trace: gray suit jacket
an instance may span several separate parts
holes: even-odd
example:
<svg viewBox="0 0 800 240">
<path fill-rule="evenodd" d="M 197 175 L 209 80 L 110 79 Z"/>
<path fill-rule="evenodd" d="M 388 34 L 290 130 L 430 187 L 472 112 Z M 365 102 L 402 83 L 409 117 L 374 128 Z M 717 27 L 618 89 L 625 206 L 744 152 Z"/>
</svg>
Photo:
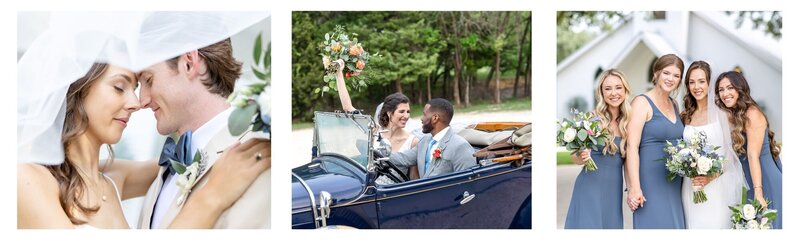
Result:
<svg viewBox="0 0 800 240">
<path fill-rule="evenodd" d="M 431 159 L 427 171 L 424 170 L 427 148 L 432 138 L 432 134 L 426 134 L 418 143 L 416 147 L 408 150 L 391 153 L 389 161 L 399 166 L 406 167 L 417 165 L 421 178 L 431 177 L 467 169 L 478 164 L 473 156 L 474 151 L 470 144 L 462 137 L 454 133 L 454 131 L 451 127 L 445 134 L 439 143 L 439 148 L 443 149 L 441 159 Z"/>
</svg>

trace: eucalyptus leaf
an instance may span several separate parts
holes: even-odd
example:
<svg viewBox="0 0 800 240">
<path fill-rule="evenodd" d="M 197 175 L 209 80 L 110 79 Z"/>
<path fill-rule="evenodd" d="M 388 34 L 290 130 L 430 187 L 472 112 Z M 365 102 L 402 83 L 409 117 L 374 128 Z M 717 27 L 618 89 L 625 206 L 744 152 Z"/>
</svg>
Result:
<svg viewBox="0 0 800 240">
<path fill-rule="evenodd" d="M 253 58 L 255 62 L 255 64 L 260 64 L 262 51 L 262 37 L 261 33 L 259 33 L 255 41 L 255 45 L 253 51 Z"/>
<path fill-rule="evenodd" d="M 265 73 L 263 73 L 254 67 L 252 67 L 252 70 L 254 74 L 258 79 L 265 80 L 267 79 L 267 77 Z"/>
<path fill-rule="evenodd" d="M 582 129 L 578 131 L 577 135 L 579 140 L 581 141 L 585 141 L 588 136 L 588 135 L 585 129 Z"/>
<path fill-rule="evenodd" d="M 240 135 L 246 131 L 248 126 L 250 126 L 251 120 L 258 109 L 258 104 L 251 103 L 242 108 L 237 108 L 230 114 L 228 128 L 231 135 L 236 136 Z"/>
</svg>

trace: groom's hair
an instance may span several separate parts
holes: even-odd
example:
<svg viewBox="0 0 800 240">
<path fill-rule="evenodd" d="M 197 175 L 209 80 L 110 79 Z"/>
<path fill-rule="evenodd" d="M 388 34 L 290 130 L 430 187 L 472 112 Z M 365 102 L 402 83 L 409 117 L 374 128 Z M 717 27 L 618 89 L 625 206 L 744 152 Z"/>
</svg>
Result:
<svg viewBox="0 0 800 240">
<path fill-rule="evenodd" d="M 427 104 L 430 106 L 429 110 L 436 113 L 440 114 L 440 117 L 444 118 L 442 121 L 449 125 L 450 121 L 451 121 L 454 114 L 453 106 L 448 100 L 441 98 L 430 99 Z"/>
<path fill-rule="evenodd" d="M 242 64 L 233 57 L 230 37 L 221 41 L 197 50 L 199 54 L 204 60 L 207 66 L 207 71 L 204 75 L 205 77 L 200 81 L 208 88 L 209 92 L 221 95 L 223 97 L 228 97 L 233 91 L 235 82 L 241 75 Z M 179 56 L 167 61 L 172 70 L 176 70 Z"/>
</svg>

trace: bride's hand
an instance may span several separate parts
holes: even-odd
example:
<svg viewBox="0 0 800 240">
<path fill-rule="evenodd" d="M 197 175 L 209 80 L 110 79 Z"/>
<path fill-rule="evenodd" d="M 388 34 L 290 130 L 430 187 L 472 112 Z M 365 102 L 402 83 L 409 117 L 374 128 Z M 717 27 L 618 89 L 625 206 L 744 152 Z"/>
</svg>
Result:
<svg viewBox="0 0 800 240">
<path fill-rule="evenodd" d="M 344 60 L 340 59 L 339 59 L 334 62 L 336 62 L 338 67 L 337 72 L 338 74 L 342 74 L 343 72 L 343 71 L 345 64 Z"/>
<path fill-rule="evenodd" d="M 692 185 L 694 186 L 698 186 L 703 187 L 707 185 L 710 181 L 710 178 L 706 176 L 699 176 L 692 178 Z"/>
<path fill-rule="evenodd" d="M 217 204 L 224 209 L 230 207 L 235 201 L 239 199 L 260 174 L 271 168 L 271 142 L 267 140 L 253 138 L 241 144 L 237 143 L 226 149 L 210 170 L 209 175 L 209 180 L 204 188 L 200 190 L 209 191 L 217 200 Z M 260 160 L 257 159 L 260 153 Z"/>
</svg>

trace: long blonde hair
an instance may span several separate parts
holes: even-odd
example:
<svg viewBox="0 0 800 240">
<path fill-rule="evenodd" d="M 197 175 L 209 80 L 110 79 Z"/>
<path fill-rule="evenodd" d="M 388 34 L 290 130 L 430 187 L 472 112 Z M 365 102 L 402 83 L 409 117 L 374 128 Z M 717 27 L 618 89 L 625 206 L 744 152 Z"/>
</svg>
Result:
<svg viewBox="0 0 800 240">
<path fill-rule="evenodd" d="M 616 69 L 608 69 L 601 73 L 596 81 L 597 83 L 595 94 L 598 103 L 597 104 L 594 111 L 596 115 L 600 118 L 603 129 L 606 129 L 610 133 L 603 151 L 604 154 L 615 154 L 619 148 L 622 157 L 625 155 L 625 145 L 627 138 L 627 130 L 626 126 L 629 121 L 629 119 L 631 108 L 629 97 L 631 91 L 628 83 L 623 73 Z M 620 113 L 617 117 L 618 125 L 621 137 L 621 142 L 618 148 L 614 142 L 614 134 L 610 130 L 612 120 L 612 116 L 606 103 L 603 96 L 602 88 L 603 82 L 610 76 L 615 76 L 620 78 L 625 92 L 624 95 L 624 100 L 619 109 Z"/>
</svg>

